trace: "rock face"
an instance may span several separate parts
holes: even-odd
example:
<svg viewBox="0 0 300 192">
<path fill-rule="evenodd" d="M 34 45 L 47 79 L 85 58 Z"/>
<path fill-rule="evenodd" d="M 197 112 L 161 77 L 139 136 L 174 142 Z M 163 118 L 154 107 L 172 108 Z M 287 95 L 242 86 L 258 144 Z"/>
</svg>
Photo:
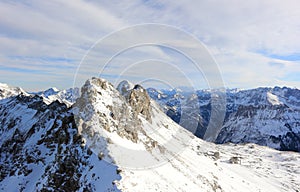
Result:
<svg viewBox="0 0 300 192">
<path fill-rule="evenodd" d="M 82 137 L 78 132 L 73 115 L 66 105 L 59 102 L 55 101 L 48 105 L 44 102 L 42 97 L 36 96 L 28 96 L 20 94 L 16 96 L 0 101 L 0 120 L 1 124 L 0 131 L 0 149 L 1 153 L 0 162 L 0 191 L 92 191 L 117 190 L 111 182 L 121 178 L 116 172 L 117 167 L 98 160 L 98 156 L 91 152 L 89 148 L 82 145 L 83 142 Z M 106 174 L 107 179 L 103 181 L 99 178 Z"/>
<path fill-rule="evenodd" d="M 150 102 L 150 98 L 146 89 L 145 89 L 140 85 L 134 85 L 128 81 L 126 80 L 123 81 L 118 84 L 117 89 L 119 91 L 121 95 L 123 95 L 132 108 L 135 113 L 136 116 L 140 114 L 144 115 L 145 116 L 147 120 L 151 122 L 151 115 L 150 113 L 151 109 Z"/>
<path fill-rule="evenodd" d="M 121 81 L 118 85 L 117 88 L 117 89 L 120 93 L 121 95 L 126 96 L 129 94 L 130 90 L 132 90 L 134 87 L 134 85 L 128 81 L 126 80 Z"/>
<path fill-rule="evenodd" d="M 133 109 L 137 116 L 139 113 L 144 115 L 145 116 L 147 120 L 151 122 L 151 116 L 150 112 L 151 110 L 150 101 L 150 97 L 149 97 L 147 92 L 143 87 L 139 85 L 135 85 L 133 89 L 129 91 L 127 98 L 126 98 L 130 105 Z"/>
<path fill-rule="evenodd" d="M 80 98 L 78 98 L 74 106 L 75 113 L 78 114 L 77 119 L 79 127 L 82 127 L 81 133 L 89 135 L 90 138 L 94 137 L 97 130 L 95 130 L 88 124 L 91 122 L 96 122 L 108 132 L 116 132 L 120 136 L 128 139 L 136 143 L 138 139 L 138 132 L 141 131 L 141 122 L 137 116 L 146 113 L 148 118 L 151 119 L 149 110 L 150 100 L 146 91 L 144 92 L 147 96 L 141 93 L 142 88 L 130 90 L 126 98 L 119 94 L 119 93 L 110 83 L 103 79 L 94 78 L 87 81 L 81 91 L 82 93 Z M 144 105 L 142 102 L 146 102 L 147 100 L 149 103 Z"/>
</svg>

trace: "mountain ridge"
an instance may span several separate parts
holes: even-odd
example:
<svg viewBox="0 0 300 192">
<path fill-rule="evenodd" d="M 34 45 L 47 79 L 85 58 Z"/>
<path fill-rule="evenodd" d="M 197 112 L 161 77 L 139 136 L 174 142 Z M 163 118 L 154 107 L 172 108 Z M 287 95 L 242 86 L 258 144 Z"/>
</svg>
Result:
<svg viewBox="0 0 300 192">
<path fill-rule="evenodd" d="M 220 143 L 232 142 L 235 143 L 254 143 L 271 147 L 281 150 L 285 150 L 300 151 L 300 129 L 299 125 L 300 119 L 300 90 L 296 89 L 275 87 L 273 88 L 260 88 L 248 90 L 228 90 L 225 92 L 226 96 L 226 112 L 222 128 L 215 142 Z M 148 90 L 151 97 L 161 105 L 167 115 L 182 126 L 187 128 L 189 126 L 188 122 L 180 122 L 183 107 L 188 108 L 191 112 L 200 116 L 197 130 L 194 134 L 202 139 L 206 129 L 211 121 L 210 116 L 212 110 L 211 94 L 218 94 L 219 90 L 199 90 L 194 93 L 185 93 L 169 90 L 165 92 L 163 90 L 157 91 L 152 88 Z M 192 103 L 198 102 L 199 106 L 195 108 L 194 105 L 189 105 L 187 100 Z"/>
<path fill-rule="evenodd" d="M 300 90 L 286 87 L 276 87 L 272 88 L 266 87 L 262 87 L 248 90 L 232 89 L 226 89 L 226 112 L 224 122 L 222 128 L 216 138 L 215 143 L 222 143 L 230 142 L 237 143 L 254 143 L 262 145 L 266 145 L 275 149 L 284 150 L 300 151 L 300 129 L 298 125 L 300 121 L 299 117 L 300 103 Z M 153 88 L 148 88 L 147 91 L 152 99 L 158 102 L 167 115 L 171 118 L 182 126 L 195 133 L 196 136 L 203 138 L 210 121 L 210 116 L 212 112 L 211 99 L 211 95 L 215 93 L 217 94 L 222 90 L 196 90 L 195 93 L 191 92 L 186 92 L 178 89 L 166 90 L 157 90 Z M 34 93 L 30 93 L 42 96 L 45 102 L 49 104 L 57 100 L 62 103 L 64 103 L 70 108 L 80 94 L 78 88 L 73 88 L 65 90 L 51 89 Z M 116 89 L 125 97 L 127 92 L 135 86 L 126 80 L 121 82 Z M 199 119 L 198 125 L 190 124 L 190 120 L 182 120 L 182 110 L 191 111 L 191 115 L 187 116 L 194 116 Z M 9 88 L 7 84 L 2 84 L 6 91 L 9 90 L 12 95 L 16 95 L 20 93 L 28 94 L 20 88 Z M 245 110 L 252 111 L 251 114 L 260 112 L 261 116 L 251 117 L 248 121 L 243 114 Z M 273 122 L 266 125 L 271 117 L 265 113 L 277 114 L 277 122 L 273 117 Z M 253 132 L 260 132 L 260 129 L 273 130 L 273 135 L 269 130 L 267 134 L 258 135 Z M 249 131 L 251 123 L 255 118 L 257 123 L 254 125 L 255 131 Z M 192 107 L 188 107 L 187 101 L 190 103 L 199 103 Z M 273 129 L 267 127 L 272 124 L 276 126 Z M 195 130 L 189 128 L 197 126 Z M 252 139 L 246 136 L 253 135 Z M 187 105 L 188 109 L 182 108 Z M 194 107 L 198 105 L 199 110 Z M 243 125 L 238 124 L 244 121 Z M 287 121 L 281 124 L 280 121 Z M 276 131 L 276 129 L 281 130 L 281 132 Z"/>
<path fill-rule="evenodd" d="M 218 145 L 201 140 L 174 122 L 161 111 L 159 106 L 151 99 L 148 108 L 143 101 L 147 99 L 145 89 L 139 86 L 129 90 L 129 97 L 123 97 L 110 83 L 102 79 L 94 78 L 87 81 L 82 88 L 82 94 L 75 104 L 74 108 L 70 108 L 65 104 L 58 101 L 47 104 L 42 97 L 35 95 L 19 95 L 0 100 L 0 121 L 3 125 L 0 130 L 1 167 L 0 190 L 44 191 L 59 190 L 94 191 L 186 191 L 281 191 L 285 190 L 296 191 L 299 185 L 300 153 L 282 152 L 252 144 L 242 145 L 227 144 L 223 145 Z M 131 120 L 134 127 L 125 127 Z M 151 120 L 147 118 L 147 114 L 151 114 Z"/>
</svg>

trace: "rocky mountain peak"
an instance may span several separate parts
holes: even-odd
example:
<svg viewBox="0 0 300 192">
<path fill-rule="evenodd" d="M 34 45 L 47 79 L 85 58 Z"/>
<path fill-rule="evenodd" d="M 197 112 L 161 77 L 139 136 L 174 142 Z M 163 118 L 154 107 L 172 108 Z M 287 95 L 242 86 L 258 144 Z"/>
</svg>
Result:
<svg viewBox="0 0 300 192">
<path fill-rule="evenodd" d="M 121 81 L 118 85 L 117 88 L 117 89 L 120 93 L 121 95 L 126 96 L 130 91 L 131 90 L 134 88 L 134 85 L 130 82 L 126 80 Z"/>
<path fill-rule="evenodd" d="M 47 90 L 40 92 L 42 94 L 46 96 L 52 95 L 58 93 L 60 90 L 55 87 L 50 87 L 52 88 L 48 88 Z"/>
<path fill-rule="evenodd" d="M 140 85 L 135 85 L 133 89 L 129 91 L 128 97 L 127 99 L 131 107 L 132 107 L 136 114 L 143 114 L 146 118 L 147 120 L 151 122 L 151 112 L 150 114 L 151 109 L 150 102 L 150 98 L 146 90 Z"/>
<path fill-rule="evenodd" d="M 93 78 L 86 81 L 84 85 L 81 89 L 81 94 L 84 95 L 90 94 L 94 94 L 95 97 L 97 94 L 97 89 L 98 91 L 99 89 L 98 94 L 102 95 L 100 90 L 111 90 L 113 89 L 113 85 L 105 80 L 100 78 L 93 77 Z"/>
<path fill-rule="evenodd" d="M 81 90 L 81 97 L 77 99 L 76 103 L 74 105 L 74 113 L 76 114 L 79 131 L 86 135 L 92 140 L 99 132 L 101 128 L 110 133 L 115 132 L 123 138 L 126 138 L 134 142 L 138 142 L 138 133 L 141 132 L 141 121 L 138 115 L 142 115 L 146 120 L 151 121 L 150 104 L 150 98 L 145 89 L 140 86 L 135 86 L 132 90 L 128 90 L 128 94 L 124 96 L 116 89 L 114 88 L 112 84 L 101 78 L 92 78 L 85 83 Z M 96 121 L 99 127 L 92 126 Z"/>
</svg>

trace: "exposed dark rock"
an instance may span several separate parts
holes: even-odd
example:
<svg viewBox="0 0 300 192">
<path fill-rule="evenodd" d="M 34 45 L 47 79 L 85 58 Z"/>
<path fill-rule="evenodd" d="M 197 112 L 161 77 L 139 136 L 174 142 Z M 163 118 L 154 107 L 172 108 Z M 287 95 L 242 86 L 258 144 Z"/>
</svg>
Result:
<svg viewBox="0 0 300 192">
<path fill-rule="evenodd" d="M 133 109 L 133 111 L 137 114 L 135 115 L 142 114 L 146 117 L 147 120 L 151 122 L 151 113 L 150 98 L 147 92 L 143 87 L 139 85 L 135 85 L 133 89 L 129 92 L 127 100 Z"/>
<path fill-rule="evenodd" d="M 239 157 L 232 157 L 229 159 L 229 163 L 234 164 L 241 164 L 241 158 Z"/>
<path fill-rule="evenodd" d="M 90 158 L 94 155 L 89 148 L 85 147 L 85 141 L 78 132 L 72 112 L 68 109 L 66 105 L 59 102 L 53 102 L 49 105 L 45 104 L 39 96 L 30 96 L 21 95 L 7 99 L 7 101 L 0 104 L 0 120 L 5 126 L 0 126 L 0 133 L 13 132 L 11 137 L 1 138 L 0 147 L 1 154 L 0 158 L 1 162 L 0 169 L 0 182 L 9 176 L 24 177 L 30 177 L 35 171 L 30 167 L 41 167 L 42 175 L 36 182 L 36 186 L 39 191 L 76 191 L 81 188 L 87 191 L 93 191 L 93 185 L 83 177 L 82 173 L 89 168 Z M 32 115 L 32 119 L 25 119 L 29 122 L 25 123 L 22 120 L 24 114 L 29 116 Z M 20 113 L 14 113 L 17 108 Z M 10 118 L 5 118 L 8 114 Z M 25 189 L 25 184 L 21 187 Z"/>
</svg>

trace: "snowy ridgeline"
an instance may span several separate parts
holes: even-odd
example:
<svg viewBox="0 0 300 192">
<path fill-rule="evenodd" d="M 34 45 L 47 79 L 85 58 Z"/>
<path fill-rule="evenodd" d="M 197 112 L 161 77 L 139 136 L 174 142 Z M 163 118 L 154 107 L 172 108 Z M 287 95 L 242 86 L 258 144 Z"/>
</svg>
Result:
<svg viewBox="0 0 300 192">
<path fill-rule="evenodd" d="M 218 145 L 204 141 L 196 137 L 169 118 L 149 96 L 144 88 L 124 83 L 116 89 L 105 80 L 95 78 L 87 81 L 81 90 L 81 95 L 71 108 L 60 101 L 47 102 L 44 97 L 22 93 L 5 88 L 6 97 L 0 100 L 0 149 L 1 153 L 0 186 L 0 191 L 170 191 L 299 191 L 300 169 L 300 154 L 292 152 L 282 152 L 253 144 L 240 145 L 230 144 Z M 54 93 L 60 91 L 53 89 Z"/>
<path fill-rule="evenodd" d="M 54 87 L 48 89 L 47 90 L 34 93 L 30 93 L 32 94 L 41 96 L 47 104 L 49 104 L 57 100 L 62 103 L 64 103 L 68 106 L 71 106 L 76 100 L 80 95 L 80 91 L 79 88 L 71 88 L 64 90 L 60 90 Z"/>
<path fill-rule="evenodd" d="M 239 90 L 235 89 L 222 92 L 219 90 L 201 90 L 193 92 L 185 92 L 178 89 L 168 90 L 157 90 L 152 88 L 148 89 L 149 95 L 160 104 L 167 115 L 182 126 L 188 129 L 191 125 L 189 121 L 182 121 L 182 115 L 186 114 L 190 116 L 193 114 L 198 114 L 198 127 L 195 135 L 203 139 L 209 123 L 216 121 L 211 115 L 213 111 L 212 95 L 225 95 L 224 103 L 219 104 L 225 106 L 225 112 L 224 122 L 221 130 L 215 142 L 218 143 L 225 143 L 229 142 L 236 143 L 255 143 L 261 145 L 268 146 L 277 149 L 291 151 L 300 151 L 300 90 L 284 87 L 282 88 L 276 87 L 274 88 L 260 88 L 249 90 Z M 220 110 L 221 107 L 215 107 L 215 110 Z"/>
<path fill-rule="evenodd" d="M 290 151 L 300 151 L 300 90 L 284 87 L 282 88 L 276 87 L 274 88 L 260 88 L 248 90 L 229 89 L 225 91 L 224 113 L 225 117 L 220 130 L 214 142 L 217 143 L 255 143 L 261 145 L 268 146 L 276 149 Z M 213 113 L 212 102 L 212 95 L 222 94 L 221 90 L 198 90 L 193 92 L 189 90 L 174 89 L 170 90 L 157 90 L 153 88 L 148 88 L 147 91 L 152 99 L 156 101 L 167 115 L 177 123 L 189 130 L 193 127 L 197 128 L 193 132 L 198 138 L 206 139 L 205 134 L 210 123 L 221 119 L 215 119 L 210 115 Z M 73 88 L 65 90 L 59 90 L 56 88 L 51 88 L 43 91 L 30 94 L 41 96 L 46 104 L 58 101 L 65 104 L 69 107 L 73 105 L 76 100 L 80 96 L 80 92 L 78 88 Z M 22 94 L 29 94 L 20 88 L 10 88 L 8 85 L 0 84 L 0 96 L 3 98 L 22 93 Z M 126 97 L 128 90 L 134 89 L 134 85 L 127 81 L 123 81 L 118 85 L 117 90 Z M 187 117 L 193 117 L 199 120 L 197 122 L 183 119 L 184 114 Z M 215 107 L 215 110 L 220 110 L 222 107 Z"/>
</svg>

